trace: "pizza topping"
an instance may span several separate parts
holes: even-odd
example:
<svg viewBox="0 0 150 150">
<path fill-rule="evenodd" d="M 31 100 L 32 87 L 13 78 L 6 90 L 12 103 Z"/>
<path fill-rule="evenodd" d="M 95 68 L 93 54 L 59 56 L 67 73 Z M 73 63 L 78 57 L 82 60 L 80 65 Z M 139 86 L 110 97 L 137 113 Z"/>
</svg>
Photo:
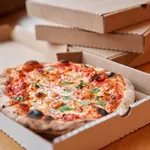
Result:
<svg viewBox="0 0 150 150">
<path fill-rule="evenodd" d="M 37 98 L 44 98 L 46 95 L 45 94 L 41 92 L 38 92 L 35 94 Z"/>
<path fill-rule="evenodd" d="M 99 113 L 103 116 L 105 116 L 109 114 L 107 111 L 102 108 L 97 108 L 98 113 Z"/>
<path fill-rule="evenodd" d="M 64 63 L 68 63 L 70 61 L 64 60 L 60 60 L 60 62 Z"/>
<path fill-rule="evenodd" d="M 68 100 L 72 97 L 68 96 L 65 96 L 64 95 L 63 100 Z"/>
<path fill-rule="evenodd" d="M 82 106 L 83 105 L 87 105 L 90 104 L 90 101 L 87 101 L 85 100 L 80 102 Z"/>
<path fill-rule="evenodd" d="M 113 72 L 109 72 L 108 74 L 108 78 L 112 77 L 116 74 Z"/>
<path fill-rule="evenodd" d="M 65 105 L 57 109 L 61 112 L 63 112 L 72 110 L 72 108 L 68 107 L 70 106 Z"/>
<path fill-rule="evenodd" d="M 100 100 L 101 101 L 97 101 L 96 104 L 101 106 L 104 107 L 106 106 L 106 103 Z"/>
<path fill-rule="evenodd" d="M 23 71 L 28 72 L 33 71 L 33 70 L 38 68 L 42 68 L 42 66 L 39 62 L 32 60 L 30 61 L 25 62 L 22 68 Z"/>
<path fill-rule="evenodd" d="M 98 88 L 93 88 L 95 89 L 91 89 L 91 93 L 97 93 L 101 90 Z"/>
<path fill-rule="evenodd" d="M 23 95 L 19 96 L 15 96 L 11 98 L 15 100 L 17 101 L 20 101 L 26 98 L 24 97 L 26 96 L 21 96 Z"/>
<path fill-rule="evenodd" d="M 51 108 L 57 109 L 57 108 L 61 107 L 64 103 L 61 101 L 55 101 L 51 103 Z"/>
<path fill-rule="evenodd" d="M 80 82 L 76 87 L 77 89 L 81 89 L 87 84 L 83 82 L 85 81 L 80 81 Z"/>
<path fill-rule="evenodd" d="M 53 120 L 53 117 L 51 116 L 45 116 L 45 120 Z"/>
<path fill-rule="evenodd" d="M 70 84 L 70 82 L 68 81 L 62 81 L 61 84 L 63 85 Z"/>
<path fill-rule="evenodd" d="M 27 115 L 28 117 L 36 119 L 40 119 L 44 114 L 39 110 L 35 110 L 37 109 L 33 110 L 30 110 Z"/>
</svg>

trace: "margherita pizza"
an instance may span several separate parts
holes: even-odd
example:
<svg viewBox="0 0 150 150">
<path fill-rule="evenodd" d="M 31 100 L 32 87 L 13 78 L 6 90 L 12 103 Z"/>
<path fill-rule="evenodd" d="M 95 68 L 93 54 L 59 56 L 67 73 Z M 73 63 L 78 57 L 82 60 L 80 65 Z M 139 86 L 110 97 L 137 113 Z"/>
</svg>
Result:
<svg viewBox="0 0 150 150">
<path fill-rule="evenodd" d="M 29 128 L 37 132 L 56 134 L 61 134 L 76 128 L 86 123 L 87 122 L 95 120 L 107 115 L 117 110 L 120 115 L 124 115 L 128 110 L 130 104 L 134 102 L 135 98 L 134 88 L 132 84 L 129 80 L 122 76 L 118 74 L 104 69 L 91 66 L 83 64 L 79 64 L 63 60 L 54 64 L 46 63 L 40 63 L 36 61 L 29 61 L 23 64 L 13 68 L 6 69 L 0 76 L 0 111 L 9 117 Z"/>
</svg>

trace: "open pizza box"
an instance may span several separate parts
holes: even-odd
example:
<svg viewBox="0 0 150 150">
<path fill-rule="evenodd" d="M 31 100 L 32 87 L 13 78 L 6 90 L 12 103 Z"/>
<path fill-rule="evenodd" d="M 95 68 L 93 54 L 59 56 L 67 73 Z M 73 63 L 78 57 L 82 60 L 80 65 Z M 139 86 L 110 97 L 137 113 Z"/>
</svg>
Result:
<svg viewBox="0 0 150 150">
<path fill-rule="evenodd" d="M 100 57 L 106 58 L 125 65 L 133 67 L 137 67 L 137 66 L 141 65 L 150 61 L 149 54 L 150 56 L 150 50 L 145 51 L 145 53 L 144 54 L 140 54 L 127 52 L 116 51 L 112 50 L 98 49 L 90 48 L 75 46 L 68 45 L 67 47 L 67 51 L 70 52 L 78 52 L 85 51 L 89 53 L 91 53 Z M 37 26 L 39 24 L 48 24 L 50 23 L 41 19 L 27 17 L 23 17 L 22 19 L 16 27 L 15 31 L 17 29 L 19 34 L 20 31 L 22 36 L 20 36 L 18 33 L 17 39 L 18 41 L 24 45 L 28 45 L 28 46 L 33 48 L 35 51 L 39 51 L 46 55 L 48 55 L 52 56 L 56 59 L 55 55 L 59 52 L 56 48 L 53 51 L 52 49 L 49 51 L 46 46 L 42 46 L 42 48 L 37 45 L 36 48 L 34 42 L 38 43 L 36 42 L 39 40 L 28 40 L 32 37 L 35 37 L 35 26 Z M 57 37 L 59 37 L 60 34 L 59 33 Z M 59 47 L 58 44 L 57 47 Z M 52 43 L 51 45 L 53 45 Z"/>
<path fill-rule="evenodd" d="M 79 149 L 80 150 L 86 149 L 87 150 L 94 150 L 99 149 L 119 139 L 144 126 L 150 122 L 150 111 L 149 107 L 150 103 L 150 87 L 150 75 L 146 73 L 133 69 L 100 57 L 84 51 L 82 52 L 72 52 L 58 53 L 57 55 L 58 59 L 67 59 L 72 61 L 72 58 L 81 59 L 82 63 L 93 65 L 99 67 L 105 68 L 112 71 L 119 73 L 123 75 L 127 78 L 134 84 L 136 92 L 136 102 L 130 106 L 129 113 L 124 117 L 120 116 L 115 112 L 97 120 L 89 123 L 81 127 L 63 135 L 57 137 L 52 140 L 48 140 L 48 139 L 35 133 L 19 124 L 10 119 L 1 113 L 0 114 L 0 129 L 8 135 L 15 141 L 28 150 L 42 150 L 40 149 L 49 150 L 58 150 L 62 149 L 68 150 L 72 149 L 73 150 Z M 1 51 L 9 49 L 12 55 L 16 49 L 22 50 L 27 50 L 28 55 L 32 55 L 28 48 L 18 43 L 16 44 L 19 46 L 15 46 L 14 44 L 7 42 L 7 48 L 5 48 L 5 44 L 0 45 Z M 12 62 L 6 66 L 15 65 L 21 63 L 25 60 L 20 61 L 12 60 L 13 56 L 8 60 L 2 61 L 1 66 L 6 67 L 5 62 Z M 46 59 L 42 54 L 38 57 L 35 58 L 37 52 L 35 52 L 30 58 L 38 59 L 39 61 L 43 61 L 43 60 L 51 62 L 51 60 Z M 18 56 L 23 59 L 27 59 L 23 53 Z M 7 27 L 2 27 L 3 31 Z"/>
<path fill-rule="evenodd" d="M 54 43 L 63 44 L 75 45 L 82 46 L 86 47 L 97 48 L 122 51 L 138 53 L 145 53 L 150 50 L 150 20 L 134 25 L 118 30 L 114 31 L 113 33 L 103 34 L 96 33 L 83 30 L 69 27 L 51 22 L 40 23 L 36 25 L 36 35 L 37 39 Z"/>
<path fill-rule="evenodd" d="M 57 23 L 62 24 L 69 26 L 96 32 L 101 33 L 105 33 L 109 32 L 140 22 L 150 19 L 150 1 L 146 0 L 125 0 L 127 1 L 121 0 L 108 0 L 102 1 L 77 0 L 73 1 L 73 0 L 39 0 L 28 0 L 27 2 L 27 6 L 28 14 L 31 16 L 53 21 Z"/>
</svg>

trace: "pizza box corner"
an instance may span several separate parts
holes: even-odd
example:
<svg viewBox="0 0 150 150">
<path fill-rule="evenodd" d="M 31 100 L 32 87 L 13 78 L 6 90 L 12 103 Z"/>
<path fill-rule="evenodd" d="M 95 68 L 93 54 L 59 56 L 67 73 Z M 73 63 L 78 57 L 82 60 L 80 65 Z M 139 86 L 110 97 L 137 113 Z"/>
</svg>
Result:
<svg viewBox="0 0 150 150">
<path fill-rule="evenodd" d="M 93 65 L 99 67 L 105 68 L 112 71 L 119 73 L 123 75 L 127 78 L 134 84 L 136 92 L 136 102 L 130 106 L 130 110 L 127 116 L 123 117 L 120 116 L 115 112 L 104 117 L 96 120 L 70 132 L 55 138 L 51 141 L 48 140 L 40 136 L 35 133 L 12 120 L 7 117 L 0 112 L 0 129 L 7 134 L 17 142 L 23 147 L 27 149 L 34 150 L 34 149 L 39 150 L 43 149 L 48 150 L 58 150 L 62 149 L 70 150 L 70 149 L 74 150 L 78 149 L 81 150 L 85 149 L 90 150 L 95 150 L 103 147 L 140 128 L 144 126 L 150 122 L 150 111 L 149 107 L 150 103 L 150 75 L 148 74 L 108 60 L 84 51 L 81 52 L 59 52 L 57 55 L 58 59 L 66 58 L 71 61 L 73 57 L 75 61 L 81 59 L 81 63 Z M 10 44 L 11 52 L 14 45 Z M 22 45 L 18 48 L 24 48 Z M 104 136 L 98 136 L 102 134 Z M 25 48 L 26 50 L 29 48 Z M 11 123 L 11 129 L 10 125 Z M 16 133 L 17 130 L 17 135 Z"/>
<path fill-rule="evenodd" d="M 136 1 L 128 0 L 125 1 L 121 0 L 110 0 L 100 1 L 78 0 L 74 1 L 66 0 L 61 0 L 63 1 L 58 0 L 52 1 L 54 0 L 28 0 L 27 3 L 27 9 L 28 15 L 32 16 L 33 17 L 38 17 L 46 20 L 50 20 L 61 24 L 67 25 L 71 27 L 75 27 L 83 29 L 100 33 L 105 33 L 109 32 L 140 22 L 150 19 L 149 12 L 150 14 L 150 5 L 149 1 L 145 0 L 140 0 Z"/>
</svg>

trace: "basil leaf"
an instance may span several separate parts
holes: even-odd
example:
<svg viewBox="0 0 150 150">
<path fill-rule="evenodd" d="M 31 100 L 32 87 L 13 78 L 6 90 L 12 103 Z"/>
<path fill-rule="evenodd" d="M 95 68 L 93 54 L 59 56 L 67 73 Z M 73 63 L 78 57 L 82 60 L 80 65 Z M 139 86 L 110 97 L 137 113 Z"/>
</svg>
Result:
<svg viewBox="0 0 150 150">
<path fill-rule="evenodd" d="M 97 105 L 101 105 L 102 107 L 106 106 L 106 103 L 102 101 L 97 101 L 96 103 Z"/>
<path fill-rule="evenodd" d="M 68 81 L 62 81 L 61 84 L 64 85 L 71 83 Z"/>
<path fill-rule="evenodd" d="M 72 110 L 73 109 L 66 105 L 64 106 L 63 106 L 57 109 L 61 112 L 63 112 Z"/>
<path fill-rule="evenodd" d="M 32 85 L 36 88 L 40 88 L 40 86 L 35 83 L 32 83 Z"/>
<path fill-rule="evenodd" d="M 81 101 L 80 103 L 85 106 L 86 105 L 90 104 L 90 101 Z"/>
<path fill-rule="evenodd" d="M 11 98 L 14 98 L 12 99 L 19 101 L 24 99 L 26 97 L 24 96 L 18 96 L 20 97 L 16 96 Z"/>
<path fill-rule="evenodd" d="M 84 85 L 85 85 L 87 84 L 82 81 L 79 83 L 80 84 L 75 87 L 78 89 L 82 89 Z"/>
<path fill-rule="evenodd" d="M 72 97 L 68 96 L 65 96 L 64 95 L 63 100 L 68 100 Z"/>
<path fill-rule="evenodd" d="M 92 88 L 90 92 L 93 93 L 97 93 L 101 90 L 98 88 L 94 88 L 93 90 Z"/>
<path fill-rule="evenodd" d="M 67 93 L 71 92 L 71 89 L 67 89 L 66 92 L 69 92 Z"/>
</svg>

